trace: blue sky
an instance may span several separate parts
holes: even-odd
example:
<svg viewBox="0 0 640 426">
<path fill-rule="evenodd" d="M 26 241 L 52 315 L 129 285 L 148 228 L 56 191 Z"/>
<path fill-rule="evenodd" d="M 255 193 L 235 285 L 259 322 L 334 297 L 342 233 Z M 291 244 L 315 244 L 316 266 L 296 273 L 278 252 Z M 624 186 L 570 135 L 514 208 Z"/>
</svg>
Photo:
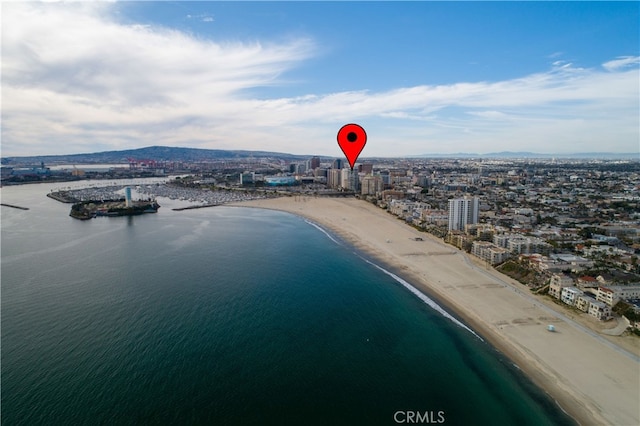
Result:
<svg viewBox="0 0 640 426">
<path fill-rule="evenodd" d="M 187 2 L 55 3 L 2 3 L 2 156 L 89 152 L 159 145 L 222 149 L 247 149 L 340 156 L 335 136 L 341 125 L 354 121 L 366 128 L 369 139 L 362 156 L 401 156 L 434 153 L 528 151 L 543 153 L 610 152 L 640 152 L 639 2 Z"/>
</svg>

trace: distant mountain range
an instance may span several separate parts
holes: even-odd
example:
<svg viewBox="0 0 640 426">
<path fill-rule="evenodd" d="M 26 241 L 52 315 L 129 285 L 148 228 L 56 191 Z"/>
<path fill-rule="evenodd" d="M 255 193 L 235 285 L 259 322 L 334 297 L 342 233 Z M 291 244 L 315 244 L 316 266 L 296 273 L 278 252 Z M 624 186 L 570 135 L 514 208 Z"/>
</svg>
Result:
<svg viewBox="0 0 640 426">
<path fill-rule="evenodd" d="M 310 155 L 297 155 L 293 154 L 261 151 L 205 149 L 153 146 L 143 148 L 127 150 L 64 155 L 25 156 L 5 157 L 0 160 L 2 165 L 14 165 L 37 164 L 43 163 L 48 164 L 108 164 L 127 163 L 129 159 L 163 161 L 182 161 L 187 162 L 250 158 L 276 158 L 291 161 L 304 160 L 308 159 Z M 579 159 L 612 159 L 640 160 L 640 153 L 586 153 L 564 154 L 543 154 L 527 152 L 503 152 L 480 154 L 474 153 L 428 154 L 412 156 L 408 158 L 497 158 L 512 159 L 516 158 L 543 159 L 561 158 L 566 159 L 572 158 Z M 319 156 L 324 159 L 329 157 Z"/>
<path fill-rule="evenodd" d="M 117 151 L 63 155 L 26 156 L 4 157 L 0 160 L 2 165 L 37 164 L 43 162 L 47 164 L 110 164 L 127 163 L 129 159 L 163 161 L 181 161 L 188 162 L 248 158 L 278 158 L 288 160 L 306 159 L 310 157 L 290 154 L 261 151 L 231 150 L 203 149 L 156 146 L 142 148 Z"/>
<path fill-rule="evenodd" d="M 551 159 L 555 158 L 570 159 L 631 159 L 640 160 L 640 151 L 635 153 L 621 153 L 599 152 L 582 153 L 560 154 L 546 154 L 527 152 L 520 152 L 502 151 L 504 152 L 488 153 L 484 154 L 472 153 L 433 154 L 425 154 L 414 156 L 412 158 L 490 158 L 517 159 L 521 158 L 540 159 Z"/>
</svg>

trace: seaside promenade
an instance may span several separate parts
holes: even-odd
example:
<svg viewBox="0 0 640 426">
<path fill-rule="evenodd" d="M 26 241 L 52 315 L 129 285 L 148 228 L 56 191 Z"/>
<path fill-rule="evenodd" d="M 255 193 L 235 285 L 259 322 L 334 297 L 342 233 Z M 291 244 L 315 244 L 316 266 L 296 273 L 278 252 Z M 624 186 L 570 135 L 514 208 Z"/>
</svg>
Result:
<svg viewBox="0 0 640 426">
<path fill-rule="evenodd" d="M 428 295 L 432 296 L 465 321 L 493 345 L 507 356 L 539 386 L 555 399 L 562 408 L 583 425 L 640 425 L 640 359 L 637 347 L 621 346 L 569 318 L 560 310 L 549 304 L 543 297 L 530 294 L 524 286 L 495 271 L 477 264 L 462 252 L 426 234 L 416 230 L 369 203 L 355 199 L 309 198 L 303 200 L 291 198 L 279 198 L 235 203 L 231 205 L 279 210 L 297 214 L 323 226 L 402 277 Z M 557 331 L 551 334 L 546 327 L 552 323 Z"/>
</svg>

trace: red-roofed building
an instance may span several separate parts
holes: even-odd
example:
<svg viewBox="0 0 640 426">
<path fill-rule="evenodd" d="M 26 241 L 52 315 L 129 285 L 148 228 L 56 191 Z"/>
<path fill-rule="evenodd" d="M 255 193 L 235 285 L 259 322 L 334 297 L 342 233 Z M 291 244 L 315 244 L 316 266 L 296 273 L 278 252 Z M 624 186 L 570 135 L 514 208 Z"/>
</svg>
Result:
<svg viewBox="0 0 640 426">
<path fill-rule="evenodd" d="M 582 276 L 577 279 L 577 287 L 582 288 L 580 289 L 591 288 L 595 288 L 599 286 L 599 282 L 593 277 L 589 276 Z"/>
</svg>

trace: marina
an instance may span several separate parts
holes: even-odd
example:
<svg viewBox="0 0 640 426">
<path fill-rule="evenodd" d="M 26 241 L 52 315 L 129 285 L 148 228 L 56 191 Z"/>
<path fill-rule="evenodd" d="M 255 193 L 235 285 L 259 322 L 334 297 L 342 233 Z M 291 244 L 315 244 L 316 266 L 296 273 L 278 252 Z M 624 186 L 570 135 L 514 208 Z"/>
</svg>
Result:
<svg viewBox="0 0 640 426">
<path fill-rule="evenodd" d="M 269 198 L 268 194 L 241 191 L 225 190 L 212 190 L 184 187 L 163 183 L 153 183 L 155 184 L 123 185 L 112 185 L 101 187 L 90 187 L 52 191 L 46 196 L 63 203 L 75 203 L 77 212 L 82 211 L 84 212 L 70 215 L 80 219 L 89 219 L 100 215 L 115 216 L 155 212 L 159 206 L 155 200 L 159 197 L 191 203 L 186 206 L 173 208 L 174 211 L 212 207 L 234 202 L 256 200 Z M 127 213 L 121 207 L 112 203 L 124 204 L 127 187 L 131 191 L 132 203 L 142 203 L 135 209 Z M 114 205 L 106 205 L 110 202 Z M 152 207 L 154 202 L 156 207 Z"/>
</svg>

